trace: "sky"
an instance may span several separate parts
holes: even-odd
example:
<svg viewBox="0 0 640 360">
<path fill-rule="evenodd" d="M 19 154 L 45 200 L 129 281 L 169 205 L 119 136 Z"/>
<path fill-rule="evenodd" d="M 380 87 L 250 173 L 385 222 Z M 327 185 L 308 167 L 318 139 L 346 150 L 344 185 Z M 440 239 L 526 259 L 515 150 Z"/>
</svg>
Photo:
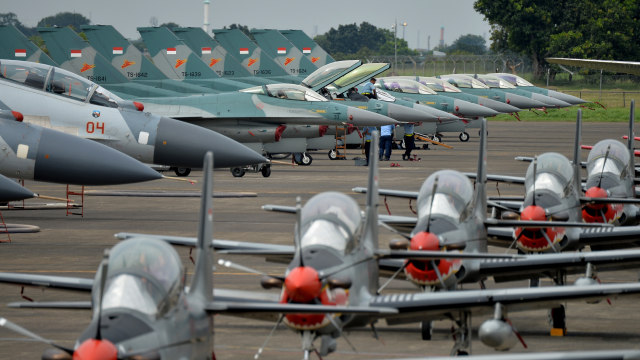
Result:
<svg viewBox="0 0 640 360">
<path fill-rule="evenodd" d="M 292 0 L 284 1 L 262 0 L 210 0 L 209 11 L 210 28 L 220 28 L 236 23 L 253 28 L 286 29 L 300 29 L 312 37 L 344 24 L 368 22 L 378 27 L 392 29 L 394 22 L 398 22 L 398 37 L 407 40 L 410 48 L 427 48 L 428 36 L 431 49 L 438 44 L 440 37 L 440 28 L 444 27 L 444 42 L 449 45 L 461 35 L 471 34 L 483 36 L 489 45 L 490 25 L 473 8 L 473 0 L 363 0 L 357 1 L 315 0 Z M 90 19 L 92 24 L 111 24 L 126 37 L 132 39 L 140 38 L 135 27 L 152 25 L 152 19 L 156 19 L 158 24 L 173 22 L 183 26 L 202 26 L 204 18 L 203 9 L 203 0 L 159 0 L 155 1 L 145 0 L 21 0 L 2 3 L 1 13 L 13 12 L 24 25 L 32 27 L 42 18 L 61 12 L 77 12 Z"/>
</svg>

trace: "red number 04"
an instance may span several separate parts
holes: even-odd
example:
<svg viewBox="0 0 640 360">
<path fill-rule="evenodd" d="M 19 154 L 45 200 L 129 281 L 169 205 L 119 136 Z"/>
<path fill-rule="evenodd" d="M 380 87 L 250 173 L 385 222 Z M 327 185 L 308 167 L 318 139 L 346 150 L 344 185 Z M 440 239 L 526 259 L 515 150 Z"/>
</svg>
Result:
<svg viewBox="0 0 640 360">
<path fill-rule="evenodd" d="M 104 128 L 105 130 L 104 123 L 105 122 L 87 122 L 86 127 L 86 132 L 89 133 L 93 133 L 97 130 L 99 130 L 101 134 L 104 134 Z"/>
</svg>

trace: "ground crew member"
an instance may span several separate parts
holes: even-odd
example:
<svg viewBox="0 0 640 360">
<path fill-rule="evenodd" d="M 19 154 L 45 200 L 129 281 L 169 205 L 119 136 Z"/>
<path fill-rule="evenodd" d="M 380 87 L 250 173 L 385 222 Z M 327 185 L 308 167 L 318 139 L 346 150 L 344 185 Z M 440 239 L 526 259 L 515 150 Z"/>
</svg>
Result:
<svg viewBox="0 0 640 360">
<path fill-rule="evenodd" d="M 371 77 L 370 82 L 369 82 L 364 85 L 362 89 L 361 94 L 366 96 L 372 99 L 377 99 L 376 86 L 375 88 L 376 79 Z"/>
<path fill-rule="evenodd" d="M 379 154 L 379 160 L 387 161 L 390 159 L 391 151 L 392 140 L 394 125 L 385 125 L 381 127 L 380 137 Z M 384 153 L 384 158 L 382 157 Z"/>
<path fill-rule="evenodd" d="M 414 123 L 404 123 L 404 140 L 405 152 L 402 156 L 402 160 L 410 160 L 411 152 L 415 147 L 414 130 Z"/>
<path fill-rule="evenodd" d="M 377 128 L 373 126 L 368 126 L 363 129 L 364 139 L 365 140 L 364 147 L 365 154 L 366 160 L 366 166 L 368 166 L 369 162 L 370 150 L 371 140 L 371 136 L 373 131 L 377 130 Z"/>
</svg>

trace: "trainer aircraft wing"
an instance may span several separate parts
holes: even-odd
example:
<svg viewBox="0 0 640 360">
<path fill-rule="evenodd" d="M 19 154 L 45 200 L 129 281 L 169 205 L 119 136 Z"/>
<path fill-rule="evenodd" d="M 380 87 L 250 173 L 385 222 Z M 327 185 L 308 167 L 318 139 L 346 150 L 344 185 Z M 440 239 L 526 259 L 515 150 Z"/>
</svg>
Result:
<svg viewBox="0 0 640 360">
<path fill-rule="evenodd" d="M 609 246 L 626 244 L 627 246 L 635 243 L 639 243 L 640 235 L 640 226 L 619 226 L 617 227 L 586 227 L 581 229 L 577 242 L 579 247 L 590 246 Z M 512 246 L 514 235 L 514 229 L 509 227 L 498 228 L 500 227 L 488 226 L 487 231 L 489 245 L 504 247 Z"/>
<path fill-rule="evenodd" d="M 598 70 L 604 70 L 612 72 L 633 74 L 636 75 L 640 75 L 640 62 L 630 61 L 597 60 L 589 59 L 559 58 L 544 58 L 547 62 L 556 64 L 588 68 Z"/>
<path fill-rule="evenodd" d="M 0 273 L 0 283 L 14 284 L 22 286 L 28 286 L 66 290 L 85 292 L 91 292 L 93 284 L 93 279 L 60 276 L 42 275 L 18 273 Z"/>
<path fill-rule="evenodd" d="M 578 285 L 557 287 L 513 288 L 509 289 L 471 290 L 448 292 L 411 293 L 374 296 L 369 303 L 372 307 L 388 307 L 398 310 L 398 314 L 382 315 L 388 321 L 397 324 L 404 322 L 415 322 L 417 318 L 445 319 L 450 314 L 460 311 L 475 314 L 490 314 L 494 312 L 495 305 L 500 304 L 510 311 L 515 311 L 554 308 L 568 301 L 598 300 L 623 295 L 640 296 L 640 283 L 635 283 L 619 284 Z"/>
<path fill-rule="evenodd" d="M 487 174 L 487 181 L 493 181 L 509 183 L 516 184 L 524 184 L 526 178 L 517 176 L 499 175 Z M 462 173 L 471 179 L 475 179 L 476 177 L 476 173 Z"/>
</svg>

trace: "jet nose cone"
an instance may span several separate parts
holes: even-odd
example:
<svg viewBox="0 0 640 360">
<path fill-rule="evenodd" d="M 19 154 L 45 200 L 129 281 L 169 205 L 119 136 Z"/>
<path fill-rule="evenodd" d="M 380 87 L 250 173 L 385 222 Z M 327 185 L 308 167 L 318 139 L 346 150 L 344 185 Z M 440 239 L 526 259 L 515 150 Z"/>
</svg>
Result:
<svg viewBox="0 0 640 360">
<path fill-rule="evenodd" d="M 112 185 L 139 182 L 157 179 L 162 177 L 159 173 L 142 163 L 121 152 L 96 142 L 48 129 L 43 129 L 34 167 L 34 180 L 71 184 L 86 185 Z"/>
<path fill-rule="evenodd" d="M 531 97 L 524 97 L 526 96 L 511 93 L 507 93 L 506 96 L 508 103 L 521 109 L 525 109 L 538 108 L 545 107 L 549 105 L 545 102 L 541 101 L 535 97 L 536 94 L 532 92 Z"/>
<path fill-rule="evenodd" d="M 347 112 L 347 118 L 349 123 L 356 126 L 375 126 L 390 125 L 399 124 L 399 122 L 389 117 L 373 112 L 353 107 L 348 107 Z"/>
<path fill-rule="evenodd" d="M 22 186 L 16 182 L 4 176 L 0 175 L 0 202 L 5 202 L 14 201 L 32 198 L 36 195 L 29 190 Z"/>
<path fill-rule="evenodd" d="M 484 106 L 476 104 L 471 103 L 463 100 L 455 99 L 454 104 L 454 108 L 455 112 L 463 115 L 471 117 L 475 116 L 482 117 L 487 117 L 494 116 L 499 114 L 499 112 Z"/>
<path fill-rule="evenodd" d="M 419 122 L 424 121 L 429 119 L 428 115 L 423 112 L 401 105 L 390 103 L 388 103 L 388 116 L 392 118 L 401 122 Z"/>
<path fill-rule="evenodd" d="M 430 106 L 419 104 L 414 104 L 414 109 L 425 112 L 429 115 L 431 120 L 459 120 L 460 118 L 450 113 L 434 108 Z"/>
<path fill-rule="evenodd" d="M 550 90 L 548 90 L 547 96 L 563 101 L 572 105 L 583 104 L 581 103 L 586 103 L 588 102 L 584 100 L 577 97 L 556 91 Z"/>
<path fill-rule="evenodd" d="M 520 111 L 521 109 L 513 105 L 490 99 L 479 97 L 478 100 L 478 104 L 492 109 L 501 113 L 511 113 Z"/>
<path fill-rule="evenodd" d="M 210 130 L 191 124 L 173 119 L 163 117 L 159 122 L 154 151 L 154 163 L 172 166 L 201 168 L 205 152 L 212 151 L 214 155 L 214 167 L 219 168 L 230 167 L 262 163 L 267 161 L 264 157 L 247 147 L 225 136 Z"/>
</svg>

